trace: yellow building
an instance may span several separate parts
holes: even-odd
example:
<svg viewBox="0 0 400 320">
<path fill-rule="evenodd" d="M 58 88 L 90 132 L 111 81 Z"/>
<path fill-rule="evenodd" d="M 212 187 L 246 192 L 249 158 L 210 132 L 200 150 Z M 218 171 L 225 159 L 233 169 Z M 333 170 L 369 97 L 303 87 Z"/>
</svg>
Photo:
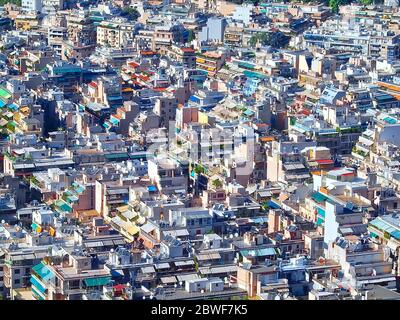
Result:
<svg viewBox="0 0 400 320">
<path fill-rule="evenodd" d="M 17 30 L 30 30 L 35 29 L 37 28 L 39 24 L 39 20 L 37 16 L 35 15 L 24 15 L 20 14 L 22 15 L 18 15 L 15 20 L 15 26 Z"/>
</svg>

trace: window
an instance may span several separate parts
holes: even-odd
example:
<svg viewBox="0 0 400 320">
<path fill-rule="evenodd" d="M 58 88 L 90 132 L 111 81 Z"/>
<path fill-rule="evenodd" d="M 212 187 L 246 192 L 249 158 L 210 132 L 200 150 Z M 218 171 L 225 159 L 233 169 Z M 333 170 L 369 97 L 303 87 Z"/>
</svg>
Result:
<svg viewBox="0 0 400 320">
<path fill-rule="evenodd" d="M 17 284 L 15 285 L 20 284 L 20 279 L 15 279 L 14 282 L 14 284 Z"/>
<path fill-rule="evenodd" d="M 78 289 L 80 286 L 80 281 L 78 280 L 73 280 L 69 282 L 69 289 Z"/>
<path fill-rule="evenodd" d="M 15 269 L 14 275 L 15 274 L 20 274 L 20 269 Z"/>
</svg>

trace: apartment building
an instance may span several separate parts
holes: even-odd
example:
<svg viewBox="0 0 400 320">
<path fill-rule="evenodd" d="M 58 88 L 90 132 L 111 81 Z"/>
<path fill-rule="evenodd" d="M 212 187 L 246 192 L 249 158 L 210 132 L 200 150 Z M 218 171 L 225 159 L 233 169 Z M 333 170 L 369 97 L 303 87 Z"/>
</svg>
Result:
<svg viewBox="0 0 400 320">
<path fill-rule="evenodd" d="M 110 21 L 112 22 L 106 21 L 101 21 L 97 26 L 97 44 L 101 46 L 111 47 L 116 48 L 128 47 L 132 45 L 134 30 L 134 26 L 130 24 L 126 23 L 118 22 Z"/>
</svg>

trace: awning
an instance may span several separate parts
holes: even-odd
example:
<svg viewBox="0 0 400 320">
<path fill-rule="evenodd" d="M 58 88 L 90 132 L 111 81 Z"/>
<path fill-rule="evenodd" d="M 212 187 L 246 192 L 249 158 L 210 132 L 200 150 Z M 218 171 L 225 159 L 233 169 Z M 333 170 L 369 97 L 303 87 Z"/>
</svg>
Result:
<svg viewBox="0 0 400 320">
<path fill-rule="evenodd" d="M 164 269 L 168 269 L 170 268 L 170 264 L 168 263 L 157 263 L 159 264 L 155 264 L 155 268 L 158 270 Z"/>
<path fill-rule="evenodd" d="M 198 254 L 197 256 L 197 260 L 200 261 L 207 261 L 216 260 L 220 260 L 221 258 L 220 254 L 217 252 L 213 253 L 208 253 Z"/>
<path fill-rule="evenodd" d="M 188 281 L 198 279 L 201 277 L 196 273 L 191 273 L 189 274 L 181 275 L 177 275 L 178 282 L 179 281 Z"/>
<path fill-rule="evenodd" d="M 146 224 L 140 227 L 142 231 L 145 231 L 143 232 L 149 233 L 155 230 L 156 228 L 153 224 L 149 223 L 146 223 Z"/>
<path fill-rule="evenodd" d="M 236 265 L 233 265 L 229 266 L 219 266 L 201 267 L 199 268 L 199 272 L 203 275 L 213 275 L 224 274 L 235 273 L 237 272 L 237 268 Z"/>
<path fill-rule="evenodd" d="M 168 277 L 164 277 L 160 278 L 161 282 L 164 284 L 173 284 L 177 282 L 177 280 L 175 276 L 170 276 Z"/>
<path fill-rule="evenodd" d="M 175 266 L 185 266 L 194 265 L 194 261 L 192 260 L 188 260 L 184 261 L 178 261 L 174 262 Z"/>
<path fill-rule="evenodd" d="M 249 256 L 256 257 L 265 256 L 269 256 L 276 255 L 277 254 L 274 248 L 263 248 L 261 249 L 242 250 L 241 249 L 240 254 L 243 256 Z"/>
<path fill-rule="evenodd" d="M 163 233 L 164 237 L 169 236 L 178 237 L 182 237 L 190 235 L 187 229 L 179 229 L 177 230 L 171 230 L 163 231 Z"/>
<path fill-rule="evenodd" d="M 111 278 L 109 277 L 101 277 L 99 278 L 94 278 L 84 279 L 86 286 L 91 287 L 98 286 L 102 286 L 106 285 L 110 282 Z"/>
<path fill-rule="evenodd" d="M 111 273 L 113 277 L 118 277 L 116 278 L 123 277 L 124 277 L 124 274 L 122 270 L 111 270 Z"/>
<path fill-rule="evenodd" d="M 44 280 L 48 280 L 54 277 L 55 276 L 47 266 L 42 262 L 32 267 L 32 271 L 37 274 L 39 278 Z"/>
<path fill-rule="evenodd" d="M 141 270 L 142 273 L 155 273 L 155 270 L 153 266 L 149 266 L 147 267 L 142 267 Z"/>
<path fill-rule="evenodd" d="M 279 205 L 271 200 L 267 202 L 268 207 L 274 209 L 279 209 L 281 208 L 280 205 Z"/>
<path fill-rule="evenodd" d="M 250 219 L 254 222 L 252 223 L 258 224 L 262 224 L 268 222 L 268 218 L 266 217 L 255 217 Z"/>
<path fill-rule="evenodd" d="M 32 275 L 30 279 L 30 281 L 32 285 L 32 286 L 36 287 L 36 288 L 39 292 L 44 293 L 46 291 L 46 287 L 45 287 L 36 279 L 34 275 Z"/>
</svg>

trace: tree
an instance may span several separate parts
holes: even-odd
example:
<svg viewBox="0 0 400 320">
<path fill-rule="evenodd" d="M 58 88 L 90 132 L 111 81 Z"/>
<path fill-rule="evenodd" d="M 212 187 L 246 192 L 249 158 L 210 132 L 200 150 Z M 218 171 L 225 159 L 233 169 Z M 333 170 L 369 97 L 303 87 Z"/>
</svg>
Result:
<svg viewBox="0 0 400 320">
<path fill-rule="evenodd" d="M 22 6 L 21 5 L 22 0 L 0 0 L 0 6 L 3 6 L 9 3 L 12 4 L 14 4 L 18 6 Z"/>
<path fill-rule="evenodd" d="M 130 7 L 126 7 L 122 9 L 122 13 L 121 15 L 132 21 L 136 21 L 141 15 L 140 14 L 137 10 L 138 9 Z"/>
<path fill-rule="evenodd" d="M 194 170 L 194 171 L 196 174 L 200 174 L 204 172 L 204 168 L 203 170 L 202 166 L 196 164 Z"/>
<path fill-rule="evenodd" d="M 251 47 L 254 47 L 259 43 L 264 46 L 270 46 L 274 48 L 280 48 L 284 47 L 289 43 L 290 37 L 287 36 L 280 31 L 276 31 L 278 32 L 264 32 L 258 33 L 254 35 L 250 38 L 249 43 Z"/>
<path fill-rule="evenodd" d="M 339 10 L 340 0 L 329 0 L 329 6 L 332 10 L 334 13 L 338 13 Z"/>
<path fill-rule="evenodd" d="M 188 42 L 190 42 L 194 40 L 195 39 L 195 35 L 193 31 L 194 30 L 189 30 L 188 38 Z"/>
<path fill-rule="evenodd" d="M 218 179 L 216 179 L 212 181 L 212 185 L 216 188 L 221 188 L 222 186 L 222 182 Z"/>
<path fill-rule="evenodd" d="M 339 11 L 339 7 L 343 5 L 346 5 L 352 3 L 352 1 L 350 0 L 329 0 L 328 3 L 329 7 L 331 7 L 331 8 L 334 13 L 338 13 Z M 366 1 L 370 1 L 372 3 L 373 0 L 360 0 L 361 2 Z"/>
<path fill-rule="evenodd" d="M 364 5 L 369 5 L 373 4 L 373 0 L 361 0 L 361 3 Z"/>
</svg>

